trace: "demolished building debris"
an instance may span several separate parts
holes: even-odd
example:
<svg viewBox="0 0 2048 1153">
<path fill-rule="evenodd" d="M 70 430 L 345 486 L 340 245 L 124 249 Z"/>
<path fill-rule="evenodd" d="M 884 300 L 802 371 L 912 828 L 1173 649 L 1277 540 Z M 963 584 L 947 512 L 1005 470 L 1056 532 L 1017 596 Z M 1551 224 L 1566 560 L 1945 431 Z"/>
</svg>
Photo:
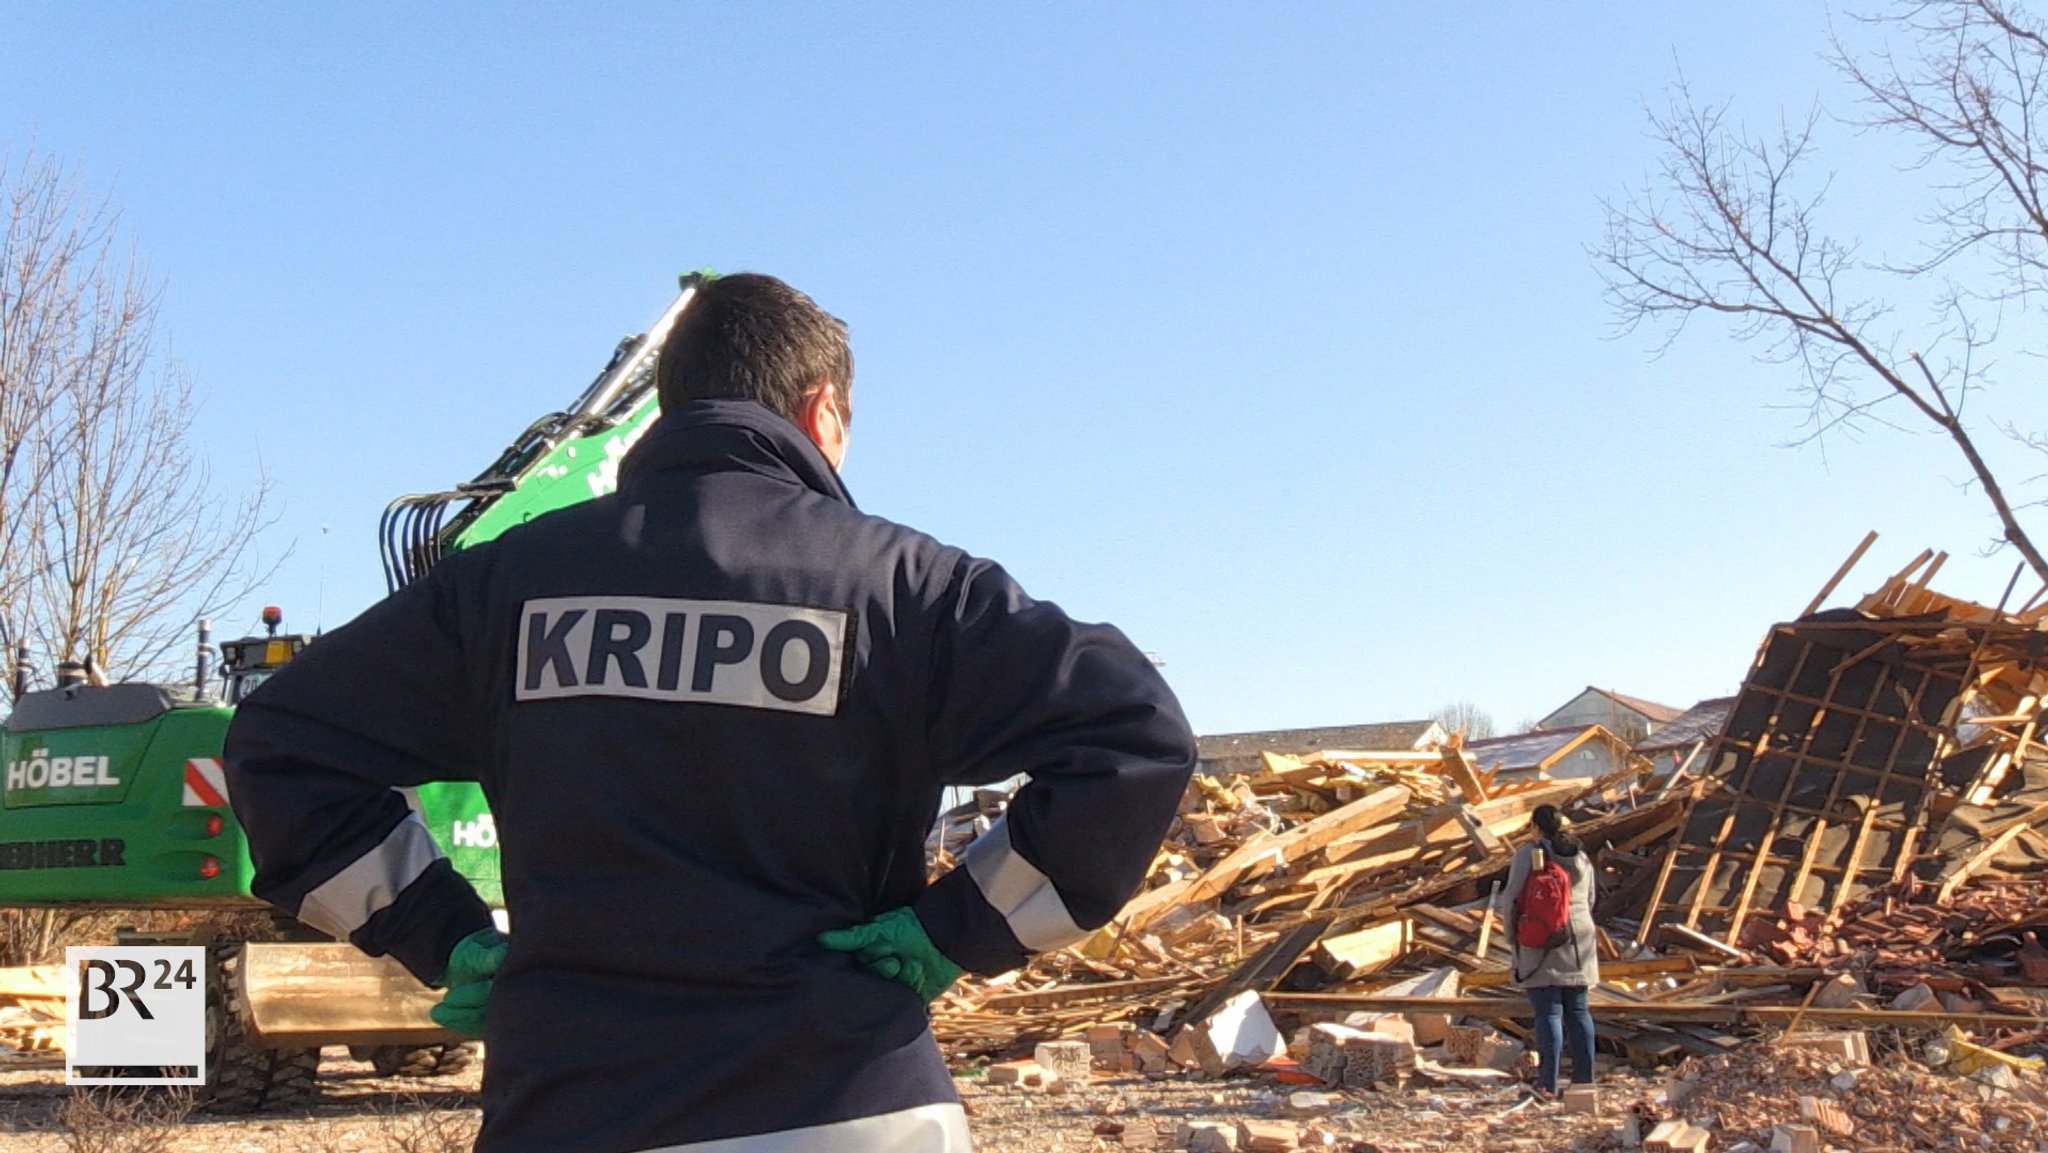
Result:
<svg viewBox="0 0 2048 1153">
<path fill-rule="evenodd" d="M 2036 736 L 2048 685 L 2048 603 L 1977 605 L 1930 589 L 1943 558 L 1927 552 L 1848 608 L 1820 609 L 1849 564 L 1799 618 L 1770 628 L 1719 729 L 1692 735 L 1683 757 L 1622 757 L 1619 770 L 1588 781 L 1498 771 L 1452 736 L 1439 747 L 1264 753 L 1253 770 L 1197 776 L 1145 892 L 1086 943 L 994 980 L 961 985 L 934 1006 L 934 1031 L 955 1058 L 1010 1054 L 1039 1041 L 1114 1023 L 1125 1042 L 1096 1066 L 1137 1072 L 1129 1038 L 1155 1035 L 1188 1076 L 1259 1066 L 1227 1054 L 1255 995 L 1293 1049 L 1268 1060 L 1264 1075 L 1315 1080 L 1334 1090 L 1417 1079 L 1480 1084 L 1475 1036 L 1493 1063 L 1518 1072 L 1528 1008 L 1509 988 L 1507 932 L 1492 898 L 1536 804 L 1563 806 L 1599 865 L 1602 983 L 1592 999 L 1603 1051 L 1640 1066 L 1725 1059 L 1763 1036 L 1785 1038 L 1841 1067 L 1869 1064 L 1868 1048 L 1959 1028 L 1961 1043 L 2012 1056 L 2048 1043 L 2048 748 Z M 977 809 L 952 813 L 933 844 L 941 864 L 1001 810 L 1002 797 L 984 794 Z M 1379 1058 L 1374 1019 L 1401 1020 L 1410 1059 Z M 1815 1125 L 1795 1112 L 1748 1129 L 1766 1143 L 1773 1125 Z M 2037 1073 L 2015 1072 L 2041 1105 Z M 1353 1051 L 1372 1073 L 1345 1074 Z"/>
</svg>

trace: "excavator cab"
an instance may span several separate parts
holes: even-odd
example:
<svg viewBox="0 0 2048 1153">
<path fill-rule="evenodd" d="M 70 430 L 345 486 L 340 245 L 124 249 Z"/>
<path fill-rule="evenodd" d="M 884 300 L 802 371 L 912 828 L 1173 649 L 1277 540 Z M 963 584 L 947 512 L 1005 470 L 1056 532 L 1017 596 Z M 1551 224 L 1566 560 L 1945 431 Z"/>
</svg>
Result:
<svg viewBox="0 0 2048 1153">
<path fill-rule="evenodd" d="M 258 686 L 298 655 L 313 638 L 304 634 L 279 635 L 278 630 L 282 623 L 282 613 L 276 606 L 265 606 L 262 618 L 268 635 L 223 642 L 220 647 L 225 680 L 225 702 L 230 705 L 238 705 Z"/>
</svg>

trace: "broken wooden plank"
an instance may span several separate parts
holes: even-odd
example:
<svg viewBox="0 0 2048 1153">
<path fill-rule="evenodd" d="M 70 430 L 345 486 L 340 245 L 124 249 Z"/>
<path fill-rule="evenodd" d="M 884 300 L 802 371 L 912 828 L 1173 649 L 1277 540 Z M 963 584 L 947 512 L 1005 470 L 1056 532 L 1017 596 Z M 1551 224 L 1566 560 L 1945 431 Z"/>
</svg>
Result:
<svg viewBox="0 0 2048 1153">
<path fill-rule="evenodd" d="M 1483 855 L 1490 855 L 1504 851 L 1507 847 L 1506 842 L 1486 826 L 1474 805 L 1468 804 L 1459 807 L 1455 815 L 1458 822 Z"/>
<path fill-rule="evenodd" d="M 1696 962 L 1688 957 L 1669 957 L 1604 963 L 1599 967 L 1602 982 L 1677 974 L 1687 974 L 1699 971 Z M 1499 987 L 1510 983 L 1509 974 L 1502 972 L 1476 972 L 1464 975 L 1463 984 L 1465 988 Z"/>
<path fill-rule="evenodd" d="M 1800 614 L 1801 618 L 1813 615 L 1866 553 L 1879 537 L 1875 530 L 1870 530 Z M 1918 561 L 1913 567 L 1918 568 Z"/>
<path fill-rule="evenodd" d="M 1462 798 L 1469 804 L 1481 804 L 1490 799 L 1488 792 L 1478 773 L 1470 755 L 1459 749 L 1448 748 L 1441 750 L 1440 759 L 1443 774 L 1456 785 Z"/>
<path fill-rule="evenodd" d="M 979 1005 L 993 1011 L 1053 1007 L 1080 1002 L 1142 996 L 1201 983 L 1201 978 L 1175 976 L 1084 984 L 1064 985 L 1049 989 L 993 994 L 979 999 Z"/>
<path fill-rule="evenodd" d="M 1337 936 L 1324 938 L 1316 945 L 1314 956 L 1318 965 L 1336 979 L 1345 980 L 1379 971 L 1406 953 L 1412 944 L 1412 924 L 1404 918 Z"/>
<path fill-rule="evenodd" d="M 1342 837 L 1380 824 L 1404 810 L 1413 794 L 1406 787 L 1390 786 L 1281 832 L 1256 834 L 1198 876 L 1159 887 L 1142 894 L 1128 904 L 1117 919 L 1127 935 L 1141 930 L 1148 922 L 1176 905 L 1214 899 L 1242 881 L 1251 880 L 1316 852 Z"/>
<path fill-rule="evenodd" d="M 1968 857 L 1951 865 L 1946 872 L 1936 896 L 1936 904 L 1945 905 L 1949 903 L 1956 890 L 2003 852 L 2022 834 L 2048 821 L 2048 803 L 2044 803 L 2009 821 L 1979 849 Z"/>
<path fill-rule="evenodd" d="M 1700 949 L 1738 962 L 1746 956 L 1741 950 L 1684 925 L 1676 924 L 1666 924 L 1658 927 L 1665 935 L 1676 938 L 1681 945 Z"/>
</svg>

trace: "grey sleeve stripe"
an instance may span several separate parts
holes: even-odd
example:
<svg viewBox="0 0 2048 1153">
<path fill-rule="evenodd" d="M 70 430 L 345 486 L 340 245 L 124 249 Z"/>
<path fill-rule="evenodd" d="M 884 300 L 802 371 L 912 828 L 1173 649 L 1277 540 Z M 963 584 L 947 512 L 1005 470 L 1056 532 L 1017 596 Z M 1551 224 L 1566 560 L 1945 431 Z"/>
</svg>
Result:
<svg viewBox="0 0 2048 1153">
<path fill-rule="evenodd" d="M 640 1153 L 844 1153 L 848 1150 L 888 1150 L 892 1153 L 969 1153 L 971 1147 L 964 1111 L 957 1102 L 919 1106 L 890 1113 L 800 1128 L 647 1149 Z"/>
<path fill-rule="evenodd" d="M 1076 924 L 1050 880 L 1012 846 L 1005 816 L 966 849 L 964 864 L 985 899 L 1004 917 L 1011 931 L 1025 948 L 1036 953 L 1063 947 L 1085 938 L 1088 933 Z"/>
<path fill-rule="evenodd" d="M 380 844 L 307 894 L 297 913 L 299 920 L 345 941 L 443 855 L 417 813 L 409 813 Z"/>
</svg>

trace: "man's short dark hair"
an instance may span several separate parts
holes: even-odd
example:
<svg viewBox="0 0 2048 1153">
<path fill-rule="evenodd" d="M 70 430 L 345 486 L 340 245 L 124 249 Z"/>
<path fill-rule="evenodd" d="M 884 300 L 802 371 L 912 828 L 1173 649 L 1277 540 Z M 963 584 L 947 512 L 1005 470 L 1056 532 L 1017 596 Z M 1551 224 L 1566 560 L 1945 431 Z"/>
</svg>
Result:
<svg viewBox="0 0 2048 1153">
<path fill-rule="evenodd" d="M 702 286 L 666 338 L 657 363 L 657 391 L 663 410 L 672 410 L 692 400 L 725 398 L 753 400 L 794 421 L 806 391 L 821 378 L 830 382 L 841 413 L 850 423 L 853 362 L 845 323 L 821 309 L 809 296 L 774 277 L 754 272 L 718 276 Z"/>
</svg>

